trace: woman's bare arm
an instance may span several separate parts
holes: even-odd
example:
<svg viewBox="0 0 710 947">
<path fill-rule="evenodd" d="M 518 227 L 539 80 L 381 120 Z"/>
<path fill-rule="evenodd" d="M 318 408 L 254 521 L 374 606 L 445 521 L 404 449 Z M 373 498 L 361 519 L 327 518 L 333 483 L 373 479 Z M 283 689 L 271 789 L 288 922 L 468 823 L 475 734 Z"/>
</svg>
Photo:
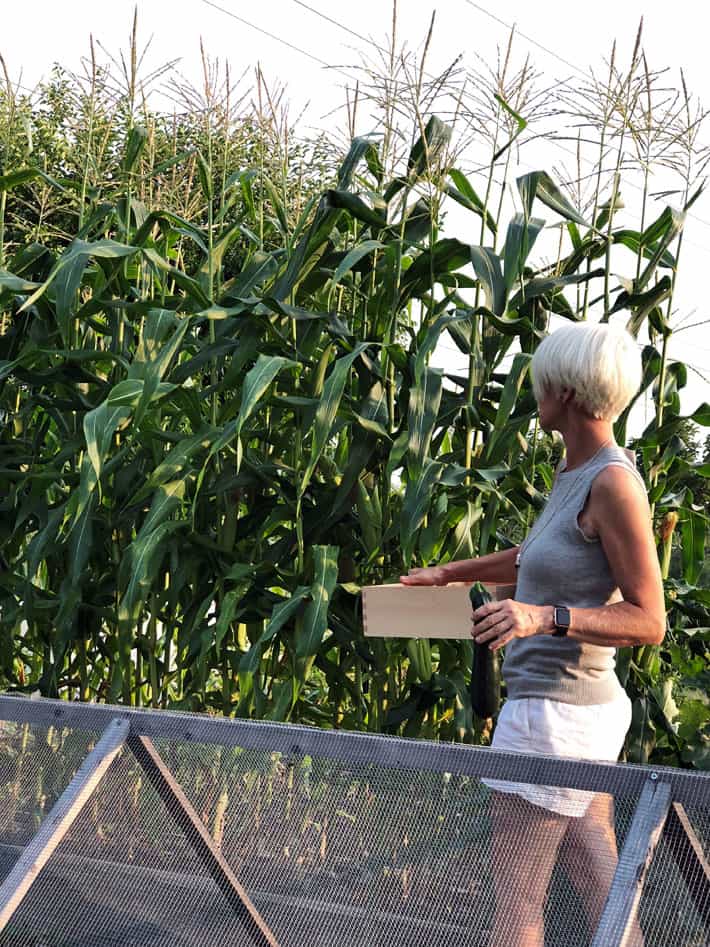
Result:
<svg viewBox="0 0 710 947">
<path fill-rule="evenodd" d="M 567 637 L 594 644 L 611 647 L 660 644 L 665 634 L 665 606 L 662 579 L 652 531 L 648 500 L 635 479 L 624 469 L 610 465 L 594 479 L 587 508 L 589 523 L 601 542 L 612 573 L 624 600 L 614 604 L 593 608 L 570 608 L 571 622 Z M 551 633 L 555 630 L 552 605 L 535 606 L 508 600 L 486 604 L 474 612 L 472 634 L 478 643 L 488 643 L 494 651 L 506 645 L 512 638 Z"/>
<path fill-rule="evenodd" d="M 433 567 L 411 569 L 407 575 L 400 577 L 400 583 L 407 585 L 445 585 L 451 582 L 472 582 L 476 581 L 505 584 L 514 584 L 516 580 L 515 560 L 520 547 L 516 547 L 473 559 L 456 561 Z"/>
<path fill-rule="evenodd" d="M 623 597 L 624 602 L 593 609 L 571 609 L 570 637 L 612 647 L 642 644 L 659 644 L 664 637 L 666 624 L 664 595 L 659 563 L 653 536 L 648 501 L 638 485 L 627 471 L 617 466 L 608 466 L 595 478 L 588 503 L 589 518 L 601 542 L 611 570 Z"/>
</svg>

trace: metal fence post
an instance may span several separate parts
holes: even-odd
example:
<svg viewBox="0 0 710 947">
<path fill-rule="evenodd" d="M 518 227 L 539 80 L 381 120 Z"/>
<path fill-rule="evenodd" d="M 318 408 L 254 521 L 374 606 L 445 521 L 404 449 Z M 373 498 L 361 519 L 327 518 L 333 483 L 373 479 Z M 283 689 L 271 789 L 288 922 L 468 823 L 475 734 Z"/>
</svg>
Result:
<svg viewBox="0 0 710 947">
<path fill-rule="evenodd" d="M 671 802 L 671 786 L 658 780 L 653 777 L 643 787 L 617 866 L 600 922 L 592 942 L 592 947 L 626 947 L 634 925 L 647 872 L 667 818 Z"/>
<path fill-rule="evenodd" d="M 84 760 L 78 770 L 52 808 L 0 887 L 0 932 L 4 929 L 50 857 L 77 818 L 113 760 L 126 742 L 130 726 L 126 719 L 116 718 L 106 728 L 93 749 Z"/>
</svg>

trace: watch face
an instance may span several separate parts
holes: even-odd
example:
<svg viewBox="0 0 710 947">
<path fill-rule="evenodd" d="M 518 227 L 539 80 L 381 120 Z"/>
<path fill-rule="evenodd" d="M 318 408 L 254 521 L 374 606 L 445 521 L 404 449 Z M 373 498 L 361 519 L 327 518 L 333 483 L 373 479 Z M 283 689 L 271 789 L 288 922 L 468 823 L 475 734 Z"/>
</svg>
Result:
<svg viewBox="0 0 710 947">
<path fill-rule="evenodd" d="M 571 618 L 569 609 L 563 606 L 554 606 L 554 621 L 555 629 L 552 636 L 565 636 L 569 628 L 571 622 Z"/>
</svg>

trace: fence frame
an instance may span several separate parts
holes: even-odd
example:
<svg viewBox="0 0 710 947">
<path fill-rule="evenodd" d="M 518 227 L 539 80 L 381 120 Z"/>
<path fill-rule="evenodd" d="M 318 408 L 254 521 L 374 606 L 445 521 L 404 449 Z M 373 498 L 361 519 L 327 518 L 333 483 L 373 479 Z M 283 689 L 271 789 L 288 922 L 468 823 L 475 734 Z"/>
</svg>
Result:
<svg viewBox="0 0 710 947">
<path fill-rule="evenodd" d="M 710 807 L 710 775 L 684 770 L 511 753 L 461 744 L 448 744 L 359 732 L 326 730 L 306 726 L 114 706 L 0 695 L 0 720 L 43 727 L 71 728 L 96 732 L 99 739 L 48 814 L 0 889 L 0 932 L 5 927 L 49 857 L 99 783 L 111 761 L 124 745 L 129 747 L 163 801 L 172 820 L 181 828 L 191 846 L 229 901 L 254 947 L 278 947 L 277 942 L 155 747 L 154 739 L 239 747 L 280 754 L 293 764 L 310 755 L 401 770 L 420 770 L 608 793 L 639 796 L 592 947 L 625 947 L 636 918 L 645 880 L 656 848 L 664 833 L 673 838 L 673 850 L 690 896 L 707 927 L 710 922 L 710 868 L 684 809 L 684 804 Z"/>
</svg>

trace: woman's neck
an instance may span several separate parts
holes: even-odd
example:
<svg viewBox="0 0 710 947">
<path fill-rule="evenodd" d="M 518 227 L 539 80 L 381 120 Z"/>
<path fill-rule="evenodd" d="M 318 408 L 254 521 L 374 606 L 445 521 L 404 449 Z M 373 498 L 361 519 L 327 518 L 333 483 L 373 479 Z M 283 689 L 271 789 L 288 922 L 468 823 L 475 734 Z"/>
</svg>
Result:
<svg viewBox="0 0 710 947">
<path fill-rule="evenodd" d="M 591 458 L 605 446 L 615 443 L 612 422 L 586 417 L 579 419 L 566 430 L 560 432 L 564 440 L 566 457 L 566 470 L 571 470 L 580 466 Z"/>
</svg>

